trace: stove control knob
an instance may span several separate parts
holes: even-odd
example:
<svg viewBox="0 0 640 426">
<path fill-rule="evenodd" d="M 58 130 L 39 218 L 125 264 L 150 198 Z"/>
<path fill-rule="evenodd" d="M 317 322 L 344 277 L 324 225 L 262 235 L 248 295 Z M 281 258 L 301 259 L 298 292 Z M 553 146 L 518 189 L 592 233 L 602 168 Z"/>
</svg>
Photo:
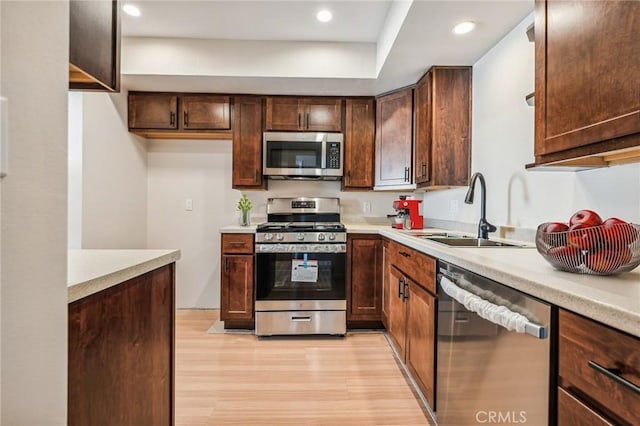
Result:
<svg viewBox="0 0 640 426">
<path fill-rule="evenodd" d="M 284 235 L 281 233 L 277 233 L 276 235 L 276 239 L 280 241 L 284 239 Z"/>
<path fill-rule="evenodd" d="M 319 233 L 317 237 L 318 241 L 324 241 L 325 239 L 325 234 L 323 233 Z"/>
<path fill-rule="evenodd" d="M 298 233 L 296 237 L 298 241 L 299 240 L 304 240 L 304 234 L 302 233 Z"/>
<path fill-rule="evenodd" d="M 273 236 L 274 237 L 272 233 L 265 233 L 264 238 L 265 241 L 269 241 L 273 240 Z"/>
<path fill-rule="evenodd" d="M 329 240 L 335 240 L 336 236 L 336 234 L 334 233 L 330 233 L 329 236 Z"/>
</svg>

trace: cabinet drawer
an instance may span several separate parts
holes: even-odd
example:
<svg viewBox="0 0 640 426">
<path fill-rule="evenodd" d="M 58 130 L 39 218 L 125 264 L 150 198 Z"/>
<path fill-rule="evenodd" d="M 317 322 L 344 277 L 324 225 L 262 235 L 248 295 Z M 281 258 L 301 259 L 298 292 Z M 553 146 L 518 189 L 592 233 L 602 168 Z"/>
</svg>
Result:
<svg viewBox="0 0 640 426">
<path fill-rule="evenodd" d="M 252 254 L 254 251 L 254 234 L 222 234 L 222 253 Z"/>
<path fill-rule="evenodd" d="M 558 426 L 571 426 L 575 425 L 590 426 L 611 426 L 614 425 L 592 410 L 587 406 L 567 392 L 563 388 L 558 388 Z"/>
<path fill-rule="evenodd" d="M 389 242 L 389 251 L 391 258 L 391 263 L 418 284 L 435 295 L 435 273 L 436 263 L 434 259 L 424 254 L 400 244 L 393 242 Z"/>
<path fill-rule="evenodd" d="M 608 417 L 618 420 L 622 423 L 640 424 L 640 410 L 630 410 L 630 407 L 640 407 L 640 395 L 636 389 L 640 384 L 640 339 L 639 339 L 567 311 L 561 310 L 559 316 L 559 385 L 577 395 Z"/>
</svg>

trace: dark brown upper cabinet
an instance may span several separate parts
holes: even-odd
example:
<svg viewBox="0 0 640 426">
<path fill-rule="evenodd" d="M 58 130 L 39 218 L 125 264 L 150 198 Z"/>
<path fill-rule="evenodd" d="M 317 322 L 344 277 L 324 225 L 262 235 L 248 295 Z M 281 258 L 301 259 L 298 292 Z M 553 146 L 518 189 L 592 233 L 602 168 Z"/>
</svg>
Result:
<svg viewBox="0 0 640 426">
<path fill-rule="evenodd" d="M 600 166 L 640 161 L 640 43 L 638 37 L 640 33 L 640 1 L 620 1 L 568 2 L 535 0 L 535 164 L 529 165 Z"/>
<path fill-rule="evenodd" d="M 170 138 L 231 139 L 231 127 L 230 96 L 207 94 L 188 94 L 144 92 L 129 92 L 128 101 L 128 114 L 129 130 L 146 137 L 153 138 Z"/>
<path fill-rule="evenodd" d="M 375 131 L 375 110 L 373 98 L 355 98 L 346 100 L 345 117 L 345 133 L 344 137 L 345 143 L 344 161 L 342 185 L 344 190 L 363 190 L 372 189 L 374 181 Z"/>
<path fill-rule="evenodd" d="M 434 66 L 419 80 L 414 89 L 414 139 L 415 151 L 414 170 L 415 182 L 418 187 L 433 187 L 464 186 L 468 184 L 471 162 L 471 100 L 472 68 L 468 66 Z"/>
<path fill-rule="evenodd" d="M 233 144 L 232 187 L 236 189 L 266 189 L 267 179 L 262 176 L 262 136 L 263 98 L 258 96 L 236 96 L 234 100 L 233 109 L 234 118 L 233 123 Z"/>
<path fill-rule="evenodd" d="M 413 187 L 412 170 L 412 152 L 413 88 L 406 88 L 376 98 L 376 130 L 375 153 L 375 189 L 409 189 Z"/>
<path fill-rule="evenodd" d="M 278 96 L 276 97 L 267 97 L 266 104 L 266 123 L 265 130 L 272 131 L 313 131 L 336 132 L 342 131 L 342 98 L 320 97 L 303 98 L 297 97 Z"/>
<path fill-rule="evenodd" d="M 103 91 L 118 92 L 120 88 L 120 2 L 116 0 L 71 0 L 69 4 L 70 18 L 69 36 L 70 40 L 69 51 L 69 89 L 84 91 Z"/>
</svg>

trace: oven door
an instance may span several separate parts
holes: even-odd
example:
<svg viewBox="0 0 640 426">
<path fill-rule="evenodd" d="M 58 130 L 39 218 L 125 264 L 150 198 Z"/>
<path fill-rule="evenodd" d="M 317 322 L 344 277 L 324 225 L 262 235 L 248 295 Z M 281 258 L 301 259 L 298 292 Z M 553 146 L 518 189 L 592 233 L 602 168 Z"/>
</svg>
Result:
<svg viewBox="0 0 640 426">
<path fill-rule="evenodd" d="M 345 301 L 346 273 L 346 244 L 256 244 L 256 307 L 265 306 L 265 302 L 292 301 Z"/>
</svg>

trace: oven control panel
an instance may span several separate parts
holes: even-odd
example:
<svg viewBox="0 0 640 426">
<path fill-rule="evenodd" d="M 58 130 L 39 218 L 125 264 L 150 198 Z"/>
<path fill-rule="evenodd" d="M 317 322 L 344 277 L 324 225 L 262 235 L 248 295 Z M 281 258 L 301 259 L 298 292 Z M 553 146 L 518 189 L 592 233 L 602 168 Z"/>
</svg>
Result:
<svg viewBox="0 0 640 426">
<path fill-rule="evenodd" d="M 331 243 L 345 243 L 347 234 L 344 232 L 297 232 L 274 233 L 268 232 L 257 232 L 255 238 L 255 243 L 312 243 L 316 242 Z"/>
</svg>

